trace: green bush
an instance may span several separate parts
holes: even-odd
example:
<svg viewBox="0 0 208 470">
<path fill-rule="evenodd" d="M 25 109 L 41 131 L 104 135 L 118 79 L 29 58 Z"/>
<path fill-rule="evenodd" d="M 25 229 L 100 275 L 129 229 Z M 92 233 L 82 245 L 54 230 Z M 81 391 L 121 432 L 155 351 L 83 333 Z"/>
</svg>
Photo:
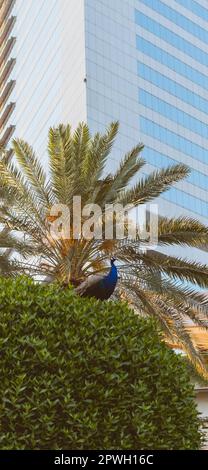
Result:
<svg viewBox="0 0 208 470">
<path fill-rule="evenodd" d="M 194 449 L 198 448 L 200 444 L 199 421 L 187 372 L 182 360 L 165 346 L 160 340 L 155 322 L 139 318 L 124 304 L 113 302 L 101 302 L 91 299 L 81 299 L 74 294 L 72 289 L 62 289 L 56 285 L 39 285 L 26 278 L 0 279 L 0 365 L 1 373 L 0 388 L 1 416 L 0 449 Z"/>
</svg>

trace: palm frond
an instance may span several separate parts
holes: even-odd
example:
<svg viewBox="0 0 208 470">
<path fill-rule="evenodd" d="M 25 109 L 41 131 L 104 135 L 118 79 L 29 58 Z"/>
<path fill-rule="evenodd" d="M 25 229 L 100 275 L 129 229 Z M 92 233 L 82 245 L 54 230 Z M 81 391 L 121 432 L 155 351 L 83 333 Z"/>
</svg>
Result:
<svg viewBox="0 0 208 470">
<path fill-rule="evenodd" d="M 111 123 L 108 127 L 106 131 L 103 135 L 99 135 L 98 139 L 96 134 L 95 139 L 95 141 L 92 141 L 92 151 L 93 159 L 92 163 L 96 164 L 96 155 L 98 160 L 99 165 L 96 169 L 96 176 L 98 180 L 103 176 L 103 171 L 106 161 L 106 160 L 109 155 L 111 151 L 117 135 L 119 127 L 119 123 L 120 122 L 116 121 Z M 91 172 L 92 170 L 92 165 L 91 167 Z"/>
<path fill-rule="evenodd" d="M 105 203 L 114 202 L 117 197 L 118 192 L 122 190 L 129 184 L 131 180 L 142 167 L 144 166 L 145 162 L 143 158 L 139 157 L 140 152 L 143 150 L 144 146 L 143 144 L 139 144 L 134 147 L 131 151 L 126 154 L 124 158 L 121 162 L 119 167 L 112 179 L 112 183 L 110 187 L 107 195 L 105 198 Z"/>
<path fill-rule="evenodd" d="M 56 128 L 49 128 L 48 141 L 49 164 L 50 170 L 51 190 L 54 194 L 55 198 L 54 202 L 67 203 L 68 190 L 69 190 L 68 186 L 70 182 L 69 178 L 71 173 L 71 169 L 70 165 L 73 161 L 74 156 L 72 143 L 71 130 L 69 125 L 65 126 L 61 125 Z"/>
<path fill-rule="evenodd" d="M 25 142 L 21 139 L 13 139 L 13 149 L 15 152 L 16 157 L 21 169 L 28 180 L 40 201 L 40 202 L 49 206 L 50 204 L 49 196 L 46 185 L 46 175 L 41 165 L 32 148 Z"/>
<path fill-rule="evenodd" d="M 92 197 L 92 195 L 100 178 L 104 177 L 103 176 L 103 172 L 107 158 L 113 146 L 116 136 L 118 132 L 119 124 L 118 122 L 112 122 L 103 135 L 97 133 L 95 134 L 94 138 L 91 139 L 85 159 L 83 163 L 83 172 L 85 179 L 88 183 L 88 190 Z M 93 202 L 94 200 L 89 201 Z"/>
<path fill-rule="evenodd" d="M 148 250 L 146 253 L 142 253 L 138 256 L 149 269 L 157 271 L 170 277 L 174 279 L 180 279 L 181 281 L 185 281 L 190 282 L 203 288 L 208 287 L 208 266 L 201 263 L 180 258 L 166 255 L 157 251 Z"/>
<path fill-rule="evenodd" d="M 157 318 L 165 335 L 166 340 L 173 345 L 180 347 L 185 352 L 196 369 L 203 378 L 208 379 L 208 368 L 204 359 L 193 340 L 190 334 L 185 320 L 180 310 L 174 306 L 173 306 L 171 302 L 164 298 L 155 294 L 154 292 L 145 290 L 144 288 L 140 288 L 137 284 L 132 285 L 132 279 L 129 284 L 128 281 L 124 281 L 124 286 L 128 285 L 129 290 L 133 289 L 134 295 L 134 300 L 135 308 L 142 310 L 147 314 Z"/>
<path fill-rule="evenodd" d="M 176 245 L 197 247 L 201 247 L 208 244 L 208 228 L 197 220 L 186 217 L 173 218 L 169 219 L 165 217 L 160 217 L 158 227 L 158 241 L 160 245 Z"/>
<path fill-rule="evenodd" d="M 190 171 L 187 166 L 182 164 L 171 166 L 164 169 L 155 171 L 148 176 L 140 180 L 134 187 L 123 192 L 119 194 L 118 199 L 119 202 L 125 205 L 131 203 L 135 205 L 143 204 L 150 201 L 155 198 L 159 196 L 164 192 L 168 190 L 173 184 L 183 179 L 189 175 Z"/>
</svg>

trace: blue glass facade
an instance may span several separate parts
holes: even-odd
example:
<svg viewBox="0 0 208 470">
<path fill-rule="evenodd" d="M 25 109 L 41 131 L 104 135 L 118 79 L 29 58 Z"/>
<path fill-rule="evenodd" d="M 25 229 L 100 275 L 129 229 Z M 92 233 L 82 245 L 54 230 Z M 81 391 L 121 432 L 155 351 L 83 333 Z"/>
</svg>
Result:
<svg viewBox="0 0 208 470">
<path fill-rule="evenodd" d="M 206 21 L 208 21 L 208 9 L 199 4 L 198 1 L 192 0 L 176 0 L 177 3 L 186 8 L 187 8 L 196 15 Z"/>
<path fill-rule="evenodd" d="M 207 114 L 208 104 L 208 100 L 203 97 L 192 91 L 187 89 L 186 87 L 155 70 L 144 63 L 138 62 L 138 75 L 146 81 L 153 84 L 158 87 L 166 91 L 170 94 L 201 111 Z"/>
<path fill-rule="evenodd" d="M 146 146 L 145 149 L 145 154 L 146 162 L 150 164 L 153 160 L 154 161 L 154 165 L 159 168 L 163 168 L 166 164 L 170 165 L 174 165 L 178 163 L 178 161 L 173 158 L 169 157 L 166 155 L 159 152 L 153 148 Z M 206 191 L 208 187 L 208 175 L 206 175 L 201 172 L 193 169 L 188 177 L 188 181 L 192 184 L 200 187 Z"/>
<path fill-rule="evenodd" d="M 167 42 L 169 44 L 188 55 L 189 55 L 194 59 L 198 61 L 202 64 L 208 66 L 208 57 L 207 53 L 202 50 L 194 45 L 189 41 L 186 40 L 166 27 L 155 21 L 143 14 L 136 10 L 136 23 L 140 26 L 144 27 L 146 30 Z M 205 39 L 208 40 L 208 33 L 205 31 Z"/>
<path fill-rule="evenodd" d="M 166 0 L 137 0 L 135 11 L 136 37 L 136 45 L 138 53 L 137 69 L 138 83 L 139 123 L 141 138 L 145 145 L 143 156 L 152 168 L 159 168 L 182 162 L 186 163 L 192 170 L 189 177 L 164 195 L 164 199 L 194 214 L 206 221 L 208 214 L 208 198 L 207 194 L 208 180 L 208 120 L 207 116 L 208 94 L 208 2 L 207 8 L 197 0 L 177 0 L 173 3 Z"/>
<path fill-rule="evenodd" d="M 197 85 L 198 84 L 203 88 L 208 89 L 208 76 L 196 69 L 169 53 L 168 53 L 163 49 L 146 40 L 142 36 L 137 35 L 137 49 L 146 55 L 155 60 L 160 64 L 164 65 L 168 67 L 173 71 L 177 72 L 180 75 L 191 81 Z M 177 48 L 176 53 L 177 55 Z"/>
<path fill-rule="evenodd" d="M 137 2 L 145 5 L 150 8 L 154 11 L 160 14 L 172 22 L 179 27 L 194 35 L 203 41 L 208 41 L 208 33 L 207 29 L 202 27 L 195 22 L 191 20 L 183 14 L 169 6 L 171 2 L 166 3 L 159 0 L 140 0 Z M 184 1 L 183 5 L 189 11 L 188 2 Z M 200 5 L 195 2 L 197 8 L 200 9 Z M 207 13 L 208 10 L 204 9 Z"/>
<path fill-rule="evenodd" d="M 206 149 L 183 137 L 154 122 L 146 118 L 141 117 L 140 120 L 141 130 L 143 134 L 151 136 L 157 140 L 158 140 L 158 146 L 160 141 L 166 144 L 170 147 L 170 154 L 171 152 L 171 148 L 174 148 L 180 152 L 194 158 L 197 156 L 197 159 L 205 163 L 206 163 L 207 159 L 207 151 Z"/>
<path fill-rule="evenodd" d="M 206 124 L 187 113 L 183 112 L 182 110 L 171 104 L 170 104 L 163 100 L 140 88 L 139 93 L 139 103 L 171 120 L 200 135 L 203 137 L 208 135 L 208 128 L 207 124 Z"/>
</svg>

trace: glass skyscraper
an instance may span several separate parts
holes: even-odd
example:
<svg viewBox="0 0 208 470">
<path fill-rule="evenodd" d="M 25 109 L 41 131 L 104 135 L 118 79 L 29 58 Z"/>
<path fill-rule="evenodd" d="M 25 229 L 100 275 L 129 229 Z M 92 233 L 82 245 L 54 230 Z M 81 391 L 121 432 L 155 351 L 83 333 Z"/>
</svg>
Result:
<svg viewBox="0 0 208 470">
<path fill-rule="evenodd" d="M 144 157 L 147 162 L 146 172 L 180 162 L 188 164 L 192 171 L 187 180 L 179 183 L 160 199 L 160 213 L 174 216 L 185 215 L 198 218 L 207 224 L 208 206 L 207 186 L 208 180 L 208 116 L 207 112 L 208 94 L 208 2 L 204 0 L 35 0 L 16 0 L 11 13 L 16 19 L 12 33 L 16 40 L 10 55 L 16 61 L 10 76 L 16 82 L 9 100 L 15 104 L 8 119 L 8 125 L 15 126 L 14 135 L 22 137 L 33 145 L 40 157 L 46 161 L 46 140 L 49 126 L 68 121 L 74 126 L 81 120 L 87 121 L 92 131 L 102 131 L 109 122 L 118 119 L 120 123 L 120 132 L 109 163 L 109 171 L 114 169 L 123 154 L 139 141 L 145 143 Z"/>
<path fill-rule="evenodd" d="M 208 170 L 208 119 L 207 115 L 208 85 L 208 2 L 184 0 L 176 1 L 144 0 L 104 2 L 86 1 L 86 60 L 88 76 L 88 120 L 94 130 L 98 121 L 103 124 L 113 118 L 119 117 L 121 124 L 121 132 L 118 153 L 141 139 L 145 145 L 144 156 L 151 170 L 180 162 L 186 163 L 192 170 L 187 180 L 165 194 L 160 204 L 160 212 L 175 215 L 182 214 L 200 218 L 206 224 L 208 212 L 207 202 Z"/>
<path fill-rule="evenodd" d="M 208 136 L 207 102 L 208 94 L 208 27 L 208 2 L 206 10 L 203 2 L 197 2 L 193 0 L 168 1 L 152 0 L 139 0 L 137 4 L 135 19 L 137 27 L 136 44 L 138 55 L 139 97 L 140 115 L 140 127 L 142 138 L 146 144 L 145 154 L 146 158 L 151 165 L 162 166 L 166 163 L 173 163 L 177 161 L 182 161 L 188 164 L 192 170 L 191 174 L 186 183 L 182 183 L 176 188 L 165 195 L 165 199 L 182 207 L 185 211 L 189 211 L 206 221 L 208 213 L 207 200 L 208 172 L 208 156 L 207 152 Z"/>
</svg>

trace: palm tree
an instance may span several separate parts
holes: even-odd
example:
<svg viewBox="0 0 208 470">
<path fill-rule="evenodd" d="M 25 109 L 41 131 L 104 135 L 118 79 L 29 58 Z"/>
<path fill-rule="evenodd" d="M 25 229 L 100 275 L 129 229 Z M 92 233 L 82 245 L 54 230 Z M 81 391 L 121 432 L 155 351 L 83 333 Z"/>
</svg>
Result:
<svg viewBox="0 0 208 470">
<path fill-rule="evenodd" d="M 50 214 L 51 208 L 56 204 L 63 204 L 71 209 L 74 195 L 81 195 L 82 205 L 94 203 L 100 205 L 104 217 L 107 204 L 120 203 L 124 205 L 132 203 L 136 206 L 151 201 L 190 173 L 186 165 L 180 164 L 156 171 L 148 176 L 140 178 L 133 186 L 128 185 L 145 163 L 141 155 L 143 145 L 139 144 L 126 154 L 115 174 L 111 175 L 104 172 L 106 163 L 118 130 L 118 122 L 111 124 L 103 135 L 96 133 L 92 138 L 86 124 L 81 123 L 73 133 L 69 125 L 50 129 L 48 138 L 49 174 L 46 173 L 31 147 L 25 141 L 18 139 L 13 141 L 15 161 L 8 160 L 5 153 L 0 160 L 0 171 L 5 203 L 1 209 L 0 221 L 10 232 L 10 245 L 18 254 L 15 268 L 17 272 L 25 272 L 61 282 L 65 285 L 69 283 L 77 284 L 93 272 L 103 271 L 108 268 L 110 254 L 115 253 L 118 260 L 120 278 L 116 296 L 126 299 L 136 311 L 156 317 L 159 321 L 167 341 L 183 348 L 197 369 L 204 377 L 208 377 L 208 371 L 205 361 L 191 335 L 187 323 L 187 319 L 204 329 L 208 328 L 208 300 L 203 289 L 208 288 L 208 267 L 200 263 L 155 251 L 142 250 L 142 240 L 119 240 L 115 239 L 86 240 L 82 235 L 77 239 L 52 237 L 50 227 L 54 219 Z M 170 246 L 201 247 L 208 243 L 208 228 L 196 220 L 188 218 L 169 219 L 159 216 L 158 239 L 159 248 Z"/>
<path fill-rule="evenodd" d="M 11 235 L 7 229 L 3 228 L 2 229 L 0 233 L 0 276 L 10 276 L 13 274 L 14 270 L 14 265 L 16 263 L 11 260 L 12 250 L 8 245 L 15 243 L 15 239 Z"/>
<path fill-rule="evenodd" d="M 22 261 L 20 264 L 14 257 L 14 252 L 21 253 L 22 259 L 26 257 L 30 254 L 32 254 L 32 247 L 23 240 L 20 239 L 12 233 L 12 232 L 7 226 L 6 220 L 4 220 L 3 213 L 10 210 L 9 208 L 12 206 L 12 198 L 9 192 L 7 187 L 3 185 L 0 189 L 0 249 L 0 276 L 14 276 L 18 274 L 22 271 L 24 273 L 25 270 L 22 265 Z M 8 154 L 9 153 L 5 152 L 3 157 L 6 159 Z M 3 153 L 4 149 L 0 147 L 0 152 Z"/>
</svg>

